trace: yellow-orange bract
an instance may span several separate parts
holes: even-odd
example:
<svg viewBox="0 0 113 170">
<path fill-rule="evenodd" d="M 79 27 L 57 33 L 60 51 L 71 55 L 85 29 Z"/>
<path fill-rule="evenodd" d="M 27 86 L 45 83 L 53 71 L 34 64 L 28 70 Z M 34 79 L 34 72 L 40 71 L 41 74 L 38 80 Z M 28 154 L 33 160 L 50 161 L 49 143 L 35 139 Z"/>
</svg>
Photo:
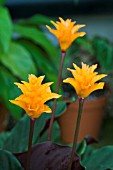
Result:
<svg viewBox="0 0 113 170">
<path fill-rule="evenodd" d="M 80 68 L 75 64 L 73 64 L 73 65 L 75 69 L 75 70 L 69 68 L 67 69 L 73 73 L 71 74 L 75 77 L 73 78 L 68 78 L 63 81 L 65 83 L 69 83 L 74 87 L 77 94 L 79 98 L 85 98 L 91 94 L 89 93 L 91 93 L 96 90 L 101 89 L 103 89 L 104 85 L 104 82 L 97 83 L 95 83 L 99 80 L 105 77 L 106 76 L 107 76 L 106 74 L 102 74 L 98 75 L 98 72 L 94 72 L 94 71 L 97 67 L 97 64 L 90 66 L 83 63 L 82 64 L 82 68 Z"/>
<path fill-rule="evenodd" d="M 28 115 L 32 118 L 38 118 L 43 112 L 50 113 L 51 113 L 51 109 L 44 103 L 51 99 L 55 98 L 59 98 L 61 96 L 59 95 L 51 92 L 50 85 L 54 82 L 50 82 L 43 84 L 41 84 L 44 78 L 44 76 L 41 76 L 37 78 L 35 75 L 32 74 L 28 76 L 29 82 L 22 81 L 22 85 L 21 83 L 13 83 L 16 85 L 20 88 L 23 94 L 22 94 L 14 100 L 10 100 L 10 102 L 19 106 L 25 110 Z"/>
<path fill-rule="evenodd" d="M 76 32 L 81 28 L 85 26 L 86 25 L 75 25 L 77 26 L 73 25 L 77 22 L 76 21 L 74 22 L 71 21 L 71 19 L 67 19 L 65 22 L 62 18 L 59 17 L 60 22 L 57 21 L 56 23 L 52 21 L 51 22 L 56 28 L 56 30 L 52 29 L 48 26 L 46 24 L 46 26 L 49 30 L 52 33 L 56 36 L 59 42 L 62 52 L 64 52 L 69 48 L 72 43 L 76 38 L 84 36 L 87 33 L 83 32 Z"/>
</svg>

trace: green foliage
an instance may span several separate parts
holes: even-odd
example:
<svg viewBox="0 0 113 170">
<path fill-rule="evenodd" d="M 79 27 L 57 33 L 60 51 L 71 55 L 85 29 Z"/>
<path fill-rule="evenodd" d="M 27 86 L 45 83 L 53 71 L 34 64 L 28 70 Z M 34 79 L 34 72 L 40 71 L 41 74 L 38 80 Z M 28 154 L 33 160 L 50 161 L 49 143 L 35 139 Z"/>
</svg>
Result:
<svg viewBox="0 0 113 170">
<path fill-rule="evenodd" d="M 0 0 L 0 5 L 4 5 L 6 1 L 7 0 Z"/>
<path fill-rule="evenodd" d="M 94 50 L 91 42 L 89 38 L 88 40 L 88 36 L 87 38 L 86 36 L 82 38 L 78 38 L 76 41 L 77 46 L 79 46 L 83 47 L 87 50 L 92 54 L 94 53 Z"/>
<path fill-rule="evenodd" d="M 87 148 L 87 145 L 85 140 L 81 141 L 81 142 L 77 144 L 77 146 L 76 150 L 78 155 L 81 156 L 84 154 Z"/>
<path fill-rule="evenodd" d="M 23 169 L 20 164 L 18 160 L 16 159 L 14 155 L 9 152 L 5 150 L 0 150 L 0 170 L 23 170 Z"/>
<path fill-rule="evenodd" d="M 53 63 L 56 63 L 57 65 L 58 61 L 59 54 L 57 49 L 50 40 L 48 40 L 45 34 L 40 30 L 35 27 L 27 26 L 23 25 L 25 26 L 17 25 L 18 24 L 14 25 L 14 31 L 20 35 L 20 36 L 30 40 L 37 44 L 43 48 L 47 54 L 48 58 L 49 56 L 51 60 L 52 58 Z"/>
<path fill-rule="evenodd" d="M 54 85 L 53 89 L 55 89 L 57 80 L 56 74 L 57 75 L 59 63 L 58 61 L 60 58 L 59 51 L 47 37 L 42 28 L 42 25 L 48 24 L 49 26 L 49 18 L 46 17 L 42 15 L 36 15 L 32 17 L 29 19 L 23 20 L 19 20 L 17 23 L 13 24 L 10 15 L 7 8 L 0 6 L 0 41 L 0 73 L 1 77 L 0 84 L 2 90 L 0 92 L 0 101 L 3 102 L 9 111 L 16 120 L 20 118 L 21 116 L 21 109 L 10 104 L 9 99 L 15 99 L 20 93 L 18 89 L 13 84 L 14 82 L 18 82 L 21 80 L 27 80 L 28 74 L 35 74 L 36 76 L 41 75 L 46 75 L 46 81 L 50 81 L 55 82 Z"/>
<path fill-rule="evenodd" d="M 52 141 L 54 141 L 56 143 L 61 144 L 62 142 L 62 140 L 60 138 L 61 134 L 60 133 L 60 128 L 58 123 L 57 122 L 56 120 L 53 124 L 52 133 L 51 137 Z M 42 142 L 46 141 L 48 133 L 47 129 L 43 134 L 44 135 L 40 136 L 39 140 L 38 138 L 38 143 L 42 143 Z"/>
<path fill-rule="evenodd" d="M 86 36 L 82 38 L 78 38 L 73 44 L 69 51 L 69 55 L 72 57 L 68 59 L 71 60 L 70 63 L 73 63 L 75 59 L 77 64 L 77 60 L 79 57 L 78 63 L 79 65 L 81 61 L 87 63 L 92 64 L 90 65 L 97 63 L 100 72 L 104 72 L 108 73 L 113 70 L 113 44 L 108 40 L 98 36 L 96 36 L 90 39 L 88 36 Z M 74 56 L 76 57 L 72 58 L 74 54 Z M 76 48 L 75 46 L 76 43 Z"/>
<path fill-rule="evenodd" d="M 5 135 L 1 137 L 1 141 L 2 139 L 3 141 L 1 145 L 3 150 L 4 149 L 10 151 L 14 153 L 21 152 L 27 150 L 27 147 L 29 135 L 29 127 L 30 119 L 26 114 L 16 125 L 9 134 L 5 137 Z M 33 140 L 33 144 L 34 144 L 46 141 L 47 137 L 47 129 L 40 137 L 40 134 L 44 127 L 48 119 L 49 120 L 51 116 L 51 114 L 49 114 L 43 113 L 36 121 L 34 131 Z M 55 117 L 57 118 L 58 117 L 66 110 L 66 103 L 64 102 L 58 102 L 57 106 L 56 115 Z M 60 132 L 58 124 L 55 123 L 54 125 L 53 132 L 53 138 L 52 136 L 53 141 L 57 139 L 58 142 L 58 136 L 60 136 Z M 53 105 L 50 101 L 48 104 L 52 109 L 52 105 Z M 59 130 L 58 132 L 56 131 Z"/>
<path fill-rule="evenodd" d="M 87 170 L 108 170 L 106 169 L 112 170 L 113 168 L 113 146 L 105 146 L 101 148 L 97 149 L 96 149 L 92 146 L 87 146 L 86 141 L 84 140 L 79 143 L 78 142 L 77 151 L 78 155 L 81 157 L 81 161 L 84 167 L 85 165 L 86 169 Z"/>
<path fill-rule="evenodd" d="M 100 64 L 100 65 L 105 72 L 109 72 L 112 68 L 113 70 L 113 46 L 110 42 L 105 39 L 103 39 L 100 37 L 94 37 L 93 40 L 92 40 L 95 51 L 95 56 L 96 56 L 98 61 Z"/>
<path fill-rule="evenodd" d="M 17 82 L 17 78 L 12 75 L 7 69 L 2 66 L 0 66 L 0 96 L 3 100 L 5 103 L 7 107 L 11 112 L 14 118 L 17 120 L 21 117 L 21 110 L 20 108 L 16 106 L 11 104 L 9 101 L 9 99 L 13 99 L 17 97 L 19 94 L 20 96 L 20 90 L 12 83 Z"/>
<path fill-rule="evenodd" d="M 49 59 L 45 56 L 44 51 L 41 50 L 41 48 L 37 47 L 35 43 L 34 45 L 32 42 L 22 39 L 21 39 L 17 41 L 19 42 L 17 43 L 19 43 L 23 46 L 29 51 L 33 58 L 36 64 L 38 72 L 44 75 L 46 74 L 46 77 L 45 78 L 50 81 L 55 83 L 52 86 L 52 87 L 55 91 L 57 80 L 57 68 L 55 69 L 56 66 L 53 67 L 53 64 L 50 59 Z"/>
<path fill-rule="evenodd" d="M 108 73 L 113 70 L 113 44 L 107 40 L 101 37 L 98 37 L 96 36 L 90 39 L 88 36 L 86 36 L 82 38 L 78 38 L 71 46 L 68 50 L 65 57 L 63 73 L 63 78 L 65 78 L 68 76 L 70 76 L 70 74 L 67 70 L 68 66 L 70 68 L 72 67 L 72 63 L 76 63 L 77 65 L 81 65 L 80 63 L 82 62 L 87 63 L 90 65 L 97 63 L 98 64 L 98 68 L 99 72 L 103 72 Z"/>
<path fill-rule="evenodd" d="M 104 147 L 103 147 L 99 149 L 94 149 L 91 151 L 90 149 L 90 154 L 85 155 L 85 156 L 82 162 L 85 167 L 86 165 L 86 169 L 89 170 L 108 170 L 106 169 L 112 170 L 113 168 L 113 146 L 106 146 Z M 88 152 L 89 154 L 89 149 Z"/>
<path fill-rule="evenodd" d="M 0 150 L 0 170 L 4 169 L 8 170 L 17 169 L 17 170 L 20 169 L 21 170 L 22 168 L 17 160 L 12 154 L 13 153 L 19 153 L 27 150 L 27 147 L 29 135 L 29 127 L 30 119 L 26 114 L 16 125 L 10 132 L 7 132 L 0 134 L 0 148 L 3 150 Z M 44 113 L 36 120 L 34 131 L 33 140 L 33 144 L 35 144 L 43 142 L 47 140 L 47 128 L 41 135 L 42 130 L 43 130 L 46 123 L 50 118 L 52 114 L 48 114 Z M 52 137 L 52 141 L 57 141 L 55 142 L 60 143 L 60 132 L 58 123 L 55 120 L 53 127 L 52 133 L 53 133 Z M 56 115 L 55 118 L 59 117 L 66 109 L 66 103 L 64 102 L 58 102 L 57 105 Z M 53 103 L 53 102 L 49 102 L 48 104 L 52 109 Z M 35 159 L 34 161 L 36 161 Z"/>
<path fill-rule="evenodd" d="M 12 23 L 10 15 L 7 8 L 0 6 L 0 69 L 0 95 L 1 101 L 5 103 L 6 106 L 16 120 L 20 119 L 22 110 L 18 107 L 10 103 L 8 99 L 14 99 L 20 95 L 20 90 L 12 83 L 22 80 L 27 80 L 28 74 L 32 73 L 38 75 L 45 74 L 48 81 L 55 81 L 54 90 L 56 85 L 60 56 L 60 52 L 54 45 L 47 37 L 42 28 L 44 24 L 50 25 L 50 21 L 47 17 L 40 15 L 36 15 L 30 18 L 31 19 L 21 20 L 14 24 Z M 74 61 L 77 57 L 85 55 L 84 60 L 89 56 L 89 60 L 92 64 L 98 62 L 100 67 L 106 72 L 110 72 L 113 68 L 113 47 L 111 43 L 106 40 L 99 37 L 94 37 L 91 41 L 88 37 L 76 40 L 76 47 L 72 46 L 68 51 L 69 56 L 66 58 L 65 63 L 66 63 L 65 67 L 69 67 L 69 63 L 75 62 Z M 0 134 L 0 170 L 15 169 L 22 169 L 21 165 L 17 160 L 10 152 L 22 152 L 27 150 L 28 139 L 29 135 L 29 127 L 30 119 L 26 114 L 16 125 L 11 131 L 6 133 Z M 83 164 L 87 170 L 98 170 L 113 169 L 113 146 L 109 146 L 101 148 L 96 150 L 92 147 L 87 146 L 85 139 L 77 145 L 77 152 L 81 159 Z M 47 140 L 47 130 L 48 128 L 47 123 L 52 115 L 44 113 L 36 120 L 33 139 L 33 145 L 39 143 L 43 142 Z M 60 131 L 58 123 L 55 120 L 53 127 L 52 137 L 52 141 L 59 143 L 61 143 L 60 136 Z M 66 108 L 66 102 L 58 102 L 57 106 L 56 115 L 55 119 L 60 116 L 64 112 Z M 53 103 L 49 101 L 49 106 L 52 108 Z M 0 5 L 1 5 L 6 1 L 1 0 Z M 73 54 L 74 58 L 70 58 Z M 74 49 L 75 53 L 72 53 Z"/>
<path fill-rule="evenodd" d="M 0 134 L 0 148 L 3 148 L 4 142 L 10 133 L 8 132 L 4 132 Z"/>
<path fill-rule="evenodd" d="M 37 14 L 28 19 L 24 19 L 17 21 L 17 24 L 26 25 L 30 25 L 39 26 L 39 24 L 44 25 L 51 25 L 49 26 L 53 25 L 50 23 L 50 18 L 43 15 Z"/>
<path fill-rule="evenodd" d="M 7 52 L 7 51 L 9 47 L 12 35 L 12 23 L 8 10 L 5 8 L 0 6 L 0 54 L 4 53 L 2 52 Z"/>
<path fill-rule="evenodd" d="M 36 69 L 34 64 L 31 58 L 31 56 L 29 52 L 22 46 L 18 44 L 14 43 L 11 43 L 7 52 L 2 55 L 0 59 L 1 63 L 6 67 L 16 76 L 23 80 L 27 80 L 28 74 L 32 73 L 35 74 L 36 74 Z M 26 67 L 27 66 L 29 67 Z"/>
</svg>

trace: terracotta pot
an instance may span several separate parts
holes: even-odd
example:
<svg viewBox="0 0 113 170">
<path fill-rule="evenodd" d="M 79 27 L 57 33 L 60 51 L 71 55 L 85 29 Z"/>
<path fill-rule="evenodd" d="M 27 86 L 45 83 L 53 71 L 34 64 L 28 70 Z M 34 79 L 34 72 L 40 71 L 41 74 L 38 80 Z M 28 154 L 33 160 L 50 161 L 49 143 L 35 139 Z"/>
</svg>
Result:
<svg viewBox="0 0 113 170">
<path fill-rule="evenodd" d="M 106 103 L 108 99 L 108 96 L 104 96 L 96 99 L 85 100 L 83 107 L 82 117 L 81 120 L 79 132 L 78 139 L 78 141 L 81 141 L 86 135 L 90 135 L 93 137 L 97 138 L 99 134 L 102 121 L 104 110 Z M 78 112 L 78 105 L 79 105 L 78 101 L 69 104 L 67 110 L 64 112 L 65 113 L 58 118 L 58 122 L 60 126 L 61 132 L 61 136 L 62 140 L 66 143 L 71 143 L 73 142 L 74 134 L 76 123 L 77 116 Z"/>
<path fill-rule="evenodd" d="M 6 130 L 7 122 L 7 111 L 5 107 L 3 106 L 5 105 L 0 104 L 0 133 L 5 131 Z"/>
</svg>

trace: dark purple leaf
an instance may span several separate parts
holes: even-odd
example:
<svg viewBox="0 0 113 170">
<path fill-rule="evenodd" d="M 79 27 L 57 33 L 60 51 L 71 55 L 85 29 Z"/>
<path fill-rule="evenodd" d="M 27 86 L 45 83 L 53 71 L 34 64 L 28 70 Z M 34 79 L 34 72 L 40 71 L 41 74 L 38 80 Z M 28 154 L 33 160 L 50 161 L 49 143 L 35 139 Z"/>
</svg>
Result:
<svg viewBox="0 0 113 170">
<path fill-rule="evenodd" d="M 98 140 L 91 136 L 88 136 L 84 138 L 86 142 L 87 145 L 90 145 L 94 143 L 98 143 Z"/>
<path fill-rule="evenodd" d="M 32 147 L 31 160 L 31 164 L 30 169 L 33 170 L 67 170 L 69 164 L 71 152 L 71 148 L 67 146 L 62 146 L 54 143 L 50 141 L 45 142 L 40 144 L 38 144 Z M 85 170 L 85 169 L 80 163 L 80 159 L 76 153 L 74 159 L 72 166 L 72 170 Z M 16 157 L 20 162 L 25 169 L 26 165 L 26 162 L 27 152 L 22 152 L 24 153 L 14 154 Z"/>
</svg>

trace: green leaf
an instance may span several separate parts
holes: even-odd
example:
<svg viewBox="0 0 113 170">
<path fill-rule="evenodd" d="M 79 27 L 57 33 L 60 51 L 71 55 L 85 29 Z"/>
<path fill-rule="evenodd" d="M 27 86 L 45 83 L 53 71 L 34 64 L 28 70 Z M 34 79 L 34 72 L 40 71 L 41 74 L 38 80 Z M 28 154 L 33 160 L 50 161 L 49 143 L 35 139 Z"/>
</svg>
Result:
<svg viewBox="0 0 113 170">
<path fill-rule="evenodd" d="M 10 15 L 7 9 L 0 6 L 0 54 L 7 51 L 8 50 L 11 39 L 12 33 L 12 22 L 10 16 Z M 3 1 L 2 2 L 3 4 Z"/>
<path fill-rule="evenodd" d="M 2 148 L 4 144 L 4 140 L 5 141 L 9 134 L 9 132 L 3 132 L 5 133 L 0 133 L 0 148 Z"/>
<path fill-rule="evenodd" d="M 5 150 L 0 150 L 0 170 L 23 170 L 23 169 L 20 164 L 19 161 L 14 157 L 16 156 L 14 156 L 9 152 Z"/>
<path fill-rule="evenodd" d="M 80 156 L 84 154 L 86 150 L 87 146 L 86 141 L 84 140 L 80 142 L 77 144 L 77 154 Z"/>
<path fill-rule="evenodd" d="M 9 135 L 4 142 L 3 149 L 9 150 L 10 151 L 14 153 L 21 152 L 27 150 L 28 141 L 29 135 L 29 127 L 30 119 L 26 114 L 17 124 L 12 130 Z M 47 120 L 51 117 L 51 114 L 49 114 L 43 113 L 36 121 L 34 131 L 33 140 L 33 144 L 39 143 L 40 141 L 40 133 L 43 129 Z M 65 110 L 66 109 L 66 105 L 65 102 L 58 102 L 57 106 L 56 115 L 55 117 L 57 117 L 61 115 Z M 47 104 L 51 107 L 52 105 L 51 103 Z M 45 142 L 47 139 L 45 135 L 45 137 Z M 44 138 L 43 139 L 44 141 Z"/>
<path fill-rule="evenodd" d="M 58 123 L 57 122 L 56 120 L 53 124 L 52 132 L 51 139 L 52 141 L 57 143 L 60 144 L 62 143 L 61 139 L 60 128 Z M 40 136 L 39 140 L 38 138 L 38 143 L 42 143 L 42 142 L 46 141 L 48 133 L 48 130 L 47 130 L 42 134 L 44 135 Z"/>
<path fill-rule="evenodd" d="M 104 71 L 109 72 L 112 68 L 113 70 L 113 47 L 109 45 L 107 45 L 107 51 L 106 64 L 106 70 Z"/>
<path fill-rule="evenodd" d="M 86 36 L 82 38 L 78 38 L 74 43 L 75 44 L 77 44 L 85 48 L 86 49 L 92 54 L 94 53 L 94 50 L 91 43 L 87 37 L 88 36 Z"/>
<path fill-rule="evenodd" d="M 0 61 L 16 76 L 24 80 L 27 80 L 28 74 L 32 73 L 35 74 L 36 74 L 36 69 L 34 64 L 31 58 L 31 56 L 29 52 L 22 46 L 18 44 L 14 43 L 11 43 L 9 49 L 5 54 L 0 57 Z"/>
<path fill-rule="evenodd" d="M 4 5 L 6 1 L 7 0 L 0 0 L 0 5 Z"/>
<path fill-rule="evenodd" d="M 26 25 L 30 24 L 31 26 L 31 24 L 36 25 L 41 25 L 39 24 L 43 25 L 41 24 L 46 25 L 47 24 L 48 25 L 52 25 L 50 21 L 50 18 L 43 15 L 37 14 L 39 15 L 34 15 L 34 16 L 28 19 L 23 19 L 16 22 L 19 24 L 26 24 Z"/>
<path fill-rule="evenodd" d="M 58 66 L 59 65 L 58 62 L 60 58 L 59 52 L 58 50 L 53 44 L 46 36 L 47 35 L 43 34 L 45 33 L 39 30 L 35 27 L 25 26 L 15 25 L 14 27 L 14 31 L 19 34 L 22 38 L 26 38 L 41 46 L 41 48 L 43 48 L 44 49 L 48 56 L 51 60 L 52 61 Z"/>
<path fill-rule="evenodd" d="M 19 40 L 18 42 L 26 48 L 31 54 L 37 66 L 38 71 L 42 74 L 46 75 L 47 82 L 48 81 L 54 82 L 55 83 L 51 86 L 55 88 L 52 89 L 56 89 L 57 77 L 58 72 L 57 70 L 50 61 L 50 60 L 47 59 L 47 57 L 40 48 L 31 42 L 30 42 L 26 40 Z"/>
<path fill-rule="evenodd" d="M 17 82 L 17 79 L 13 77 L 11 73 L 7 71 L 4 67 L 0 66 L 0 96 L 2 100 L 2 102 L 4 102 L 6 107 L 9 109 L 12 115 L 15 119 L 19 119 L 21 116 L 21 109 L 18 107 L 14 105 L 9 102 L 9 99 L 15 99 L 19 94 L 20 96 L 20 91 L 14 84 L 14 82 Z"/>
<path fill-rule="evenodd" d="M 113 68 L 113 49 L 112 44 L 105 39 L 103 39 L 99 37 L 94 37 L 93 39 L 93 43 L 95 51 L 95 56 L 96 56 L 98 61 L 100 65 L 103 70 L 103 71 L 108 72 Z"/>
<path fill-rule="evenodd" d="M 62 112 L 63 114 L 65 110 L 66 112 L 66 102 L 64 101 L 58 101 L 56 107 L 55 117 L 57 117 L 61 116 Z M 49 102 L 48 104 L 51 109 L 52 109 L 53 105 L 53 102 Z M 49 114 L 46 115 L 50 118 L 52 116 Z"/>
<path fill-rule="evenodd" d="M 93 154 L 90 154 L 86 159 L 86 156 L 82 163 L 84 164 L 82 165 L 85 165 L 87 170 L 105 170 L 110 169 L 112 170 L 113 168 L 113 146 L 107 146 L 99 149 L 95 149 L 92 153 Z"/>
</svg>

